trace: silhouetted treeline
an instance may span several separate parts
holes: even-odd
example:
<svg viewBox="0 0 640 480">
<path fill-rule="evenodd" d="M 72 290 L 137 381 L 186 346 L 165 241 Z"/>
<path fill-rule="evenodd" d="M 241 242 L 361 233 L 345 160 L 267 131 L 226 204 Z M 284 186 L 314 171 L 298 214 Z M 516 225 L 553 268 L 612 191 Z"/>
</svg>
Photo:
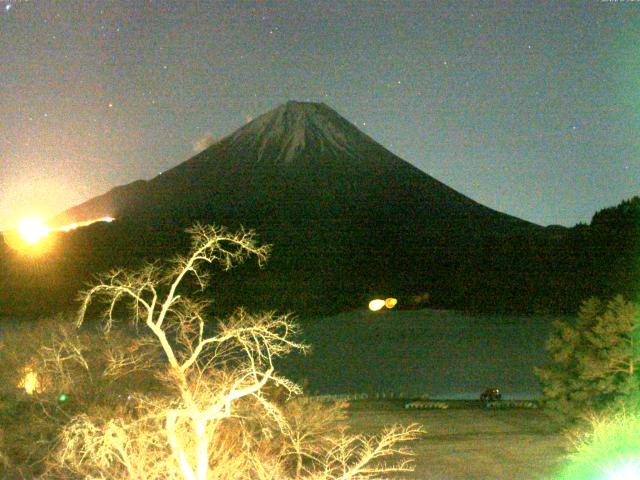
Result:
<svg viewBox="0 0 640 480">
<path fill-rule="evenodd" d="M 473 288 L 466 290 L 467 299 L 459 298 L 453 303 L 466 308 L 483 311 L 499 310 L 503 311 L 575 313 L 583 300 L 593 296 L 609 298 L 619 293 L 631 300 L 637 299 L 640 291 L 640 198 L 635 197 L 616 206 L 597 211 L 589 225 L 579 224 L 571 228 L 547 227 L 544 234 L 522 236 L 505 239 L 486 237 L 478 249 L 477 261 L 468 260 L 466 270 L 454 284 L 460 286 L 476 277 L 482 279 L 474 282 Z"/>
<path fill-rule="evenodd" d="M 581 301 L 592 296 L 607 298 L 617 293 L 636 301 L 640 290 L 640 198 L 636 197 L 597 212 L 589 225 L 581 224 L 568 228 L 493 230 L 490 225 L 451 226 L 456 233 L 446 238 L 415 238 L 407 245 L 405 236 L 394 238 L 392 227 L 382 227 L 368 233 L 366 245 L 362 243 L 363 234 L 349 231 L 348 221 L 322 225 L 315 231 L 295 229 L 284 232 L 268 225 L 253 224 L 265 242 L 274 245 L 272 259 L 262 271 L 251 263 L 215 277 L 211 287 L 215 313 L 224 313 L 240 305 L 253 309 L 275 309 L 307 314 L 325 314 L 364 306 L 373 296 L 396 296 L 405 306 L 415 294 L 429 293 L 431 307 L 478 311 L 570 313 L 576 311 Z M 134 267 L 146 260 L 166 259 L 176 253 L 188 250 L 189 240 L 184 231 L 190 221 L 176 219 L 162 224 L 121 219 L 111 224 L 100 224 L 59 236 L 50 254 L 40 257 L 22 256 L 4 244 L 0 256 L 0 315 L 42 315 L 64 309 L 73 309 L 77 292 L 98 273 L 118 266 Z M 340 242 L 328 242 L 329 232 L 337 228 L 345 229 Z M 230 228 L 239 227 L 231 221 Z"/>
</svg>

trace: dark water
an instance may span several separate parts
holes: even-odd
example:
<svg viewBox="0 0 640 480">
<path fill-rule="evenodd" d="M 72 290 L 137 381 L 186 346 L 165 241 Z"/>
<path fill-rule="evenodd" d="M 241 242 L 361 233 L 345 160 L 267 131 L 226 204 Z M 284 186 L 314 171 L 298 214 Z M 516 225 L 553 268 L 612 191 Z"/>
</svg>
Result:
<svg viewBox="0 0 640 480">
<path fill-rule="evenodd" d="M 485 388 L 496 386 L 500 388 L 505 399 L 527 399 L 540 397 L 542 391 L 532 369 L 547 362 L 544 344 L 550 333 L 554 318 L 527 316 L 471 316 L 448 311 L 423 310 L 417 311 L 351 312 L 330 317 L 301 320 L 304 341 L 313 348 L 307 356 L 294 355 L 278 361 L 277 368 L 283 374 L 304 385 L 308 394 L 359 394 L 414 397 L 426 395 L 432 398 L 477 399 Z M 0 322 L 0 341 L 3 331 L 22 322 L 4 317 Z"/>
<path fill-rule="evenodd" d="M 305 384 L 307 392 L 321 394 L 351 394 L 358 393 L 414 396 L 427 395 L 433 398 L 461 398 L 476 399 L 485 388 L 496 386 L 502 390 L 504 398 L 519 399 L 540 397 L 541 389 L 532 369 L 547 362 L 544 344 L 550 333 L 554 318 L 523 316 L 469 316 L 447 311 L 422 310 L 416 311 L 355 312 L 303 322 L 304 340 L 313 347 L 313 352 L 305 357 L 296 356 L 281 362 L 280 369 L 292 378 Z"/>
</svg>

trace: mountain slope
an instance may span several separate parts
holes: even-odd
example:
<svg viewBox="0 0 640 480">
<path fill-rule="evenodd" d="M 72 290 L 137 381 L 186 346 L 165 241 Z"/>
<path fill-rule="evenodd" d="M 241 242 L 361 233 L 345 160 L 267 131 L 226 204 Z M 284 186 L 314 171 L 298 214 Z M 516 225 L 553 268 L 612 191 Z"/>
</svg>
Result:
<svg viewBox="0 0 640 480">
<path fill-rule="evenodd" d="M 189 160 L 148 181 L 139 181 L 120 187 L 66 211 L 56 221 L 65 223 L 110 215 L 117 219 L 108 230 L 109 244 L 105 244 L 105 231 L 97 241 L 89 228 L 68 241 L 79 245 L 74 253 L 87 272 L 71 269 L 81 277 L 96 269 L 168 255 L 173 250 L 185 247 L 181 231 L 195 221 L 225 225 L 233 228 L 241 225 L 256 229 L 265 241 L 274 245 L 274 254 L 265 272 L 249 272 L 254 276 L 246 282 L 238 274 L 231 276 L 224 302 L 252 302 L 259 306 L 299 310 L 339 309 L 345 306 L 358 305 L 371 294 L 406 294 L 429 291 L 435 303 L 444 306 L 480 306 L 499 303 L 519 305 L 515 284 L 536 283 L 542 267 L 528 260 L 540 249 L 536 239 L 547 237 L 543 228 L 483 206 L 452 189 L 394 155 L 324 104 L 289 102 L 261 116 Z M 101 241 L 98 249 L 91 242 Z"/>
<path fill-rule="evenodd" d="M 110 214 L 120 218 L 151 209 L 149 214 L 186 208 L 199 212 L 227 208 L 229 204 L 254 209 L 279 202 L 282 209 L 298 202 L 310 203 L 309 196 L 318 203 L 308 206 L 323 209 L 318 214 L 325 216 L 352 210 L 354 204 L 371 207 L 371 202 L 385 211 L 392 206 L 401 206 L 403 211 L 412 206 L 420 214 L 448 216 L 452 221 L 455 217 L 492 219 L 513 226 L 532 226 L 525 222 L 484 207 L 446 186 L 397 157 L 367 136 L 324 104 L 288 102 L 254 120 L 193 158 L 149 181 L 139 181 L 113 190 L 65 212 L 65 218 L 77 221 Z M 223 197 L 225 201 L 212 203 Z"/>
</svg>

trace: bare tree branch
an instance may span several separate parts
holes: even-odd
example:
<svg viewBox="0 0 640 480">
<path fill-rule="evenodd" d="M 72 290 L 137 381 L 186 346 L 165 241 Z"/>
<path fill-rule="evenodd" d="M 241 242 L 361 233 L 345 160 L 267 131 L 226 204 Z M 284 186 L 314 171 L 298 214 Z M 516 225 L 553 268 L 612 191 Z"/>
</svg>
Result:
<svg viewBox="0 0 640 480">
<path fill-rule="evenodd" d="M 407 459 L 388 465 L 379 461 L 389 456 L 405 458 L 409 451 L 395 445 L 416 437 L 422 431 L 416 426 L 391 428 L 378 437 L 348 436 L 332 427 L 319 411 L 305 418 L 318 428 L 291 421 L 286 408 L 287 400 L 303 393 L 297 384 L 275 373 L 274 360 L 295 350 L 306 351 L 307 346 L 297 340 L 299 329 L 289 316 L 268 312 L 254 316 L 241 309 L 225 320 L 218 321 L 216 334 L 205 336 L 209 302 L 191 298 L 185 290 L 184 280 L 190 276 L 202 290 L 212 278 L 202 267 L 215 264 L 225 271 L 253 256 L 261 266 L 268 256 L 269 246 L 258 246 L 254 232 L 243 230 L 233 233 L 223 228 L 197 224 L 191 228 L 192 246 L 189 255 L 176 257 L 165 269 L 158 264 L 149 264 L 136 271 L 115 270 L 98 278 L 98 283 L 82 293 L 77 323 L 82 325 L 93 302 L 105 303 L 107 308 L 102 317 L 105 331 L 112 329 L 118 305 L 128 307 L 133 325 L 142 324 L 151 335 L 167 366 L 156 375 L 175 397 L 130 396 L 138 413 L 129 419 L 97 420 L 81 415 L 65 429 L 58 458 L 59 464 L 81 476 L 97 478 L 183 479 L 192 480 L 249 478 L 352 479 L 382 478 L 387 473 L 410 471 Z M 153 368 L 156 357 L 145 352 L 150 345 L 148 338 L 126 352 L 110 351 L 103 375 L 115 378 L 133 371 Z M 225 441 L 234 446 L 235 458 L 223 457 Z M 276 391 L 285 397 L 282 406 L 273 400 L 268 391 Z M 81 358 L 81 349 L 69 350 L 70 359 Z"/>
</svg>

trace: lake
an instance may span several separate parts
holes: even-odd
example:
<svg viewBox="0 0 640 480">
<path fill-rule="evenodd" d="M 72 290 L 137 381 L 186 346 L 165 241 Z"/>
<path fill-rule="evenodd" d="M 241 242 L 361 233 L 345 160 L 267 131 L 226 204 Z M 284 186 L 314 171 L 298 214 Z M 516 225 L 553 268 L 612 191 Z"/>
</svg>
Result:
<svg viewBox="0 0 640 480">
<path fill-rule="evenodd" d="M 280 362 L 279 366 L 284 373 L 305 385 L 305 389 L 312 394 L 359 394 L 412 397 L 427 396 L 431 398 L 476 399 L 485 388 L 496 386 L 500 388 L 505 399 L 532 399 L 541 397 L 541 388 L 534 374 L 534 368 L 548 362 L 544 344 L 552 330 L 552 322 L 558 317 L 503 315 L 468 315 L 455 312 L 425 309 L 414 311 L 355 311 L 329 317 L 301 320 L 305 342 L 312 346 L 312 352 L 304 357 L 297 355 Z"/>
</svg>

